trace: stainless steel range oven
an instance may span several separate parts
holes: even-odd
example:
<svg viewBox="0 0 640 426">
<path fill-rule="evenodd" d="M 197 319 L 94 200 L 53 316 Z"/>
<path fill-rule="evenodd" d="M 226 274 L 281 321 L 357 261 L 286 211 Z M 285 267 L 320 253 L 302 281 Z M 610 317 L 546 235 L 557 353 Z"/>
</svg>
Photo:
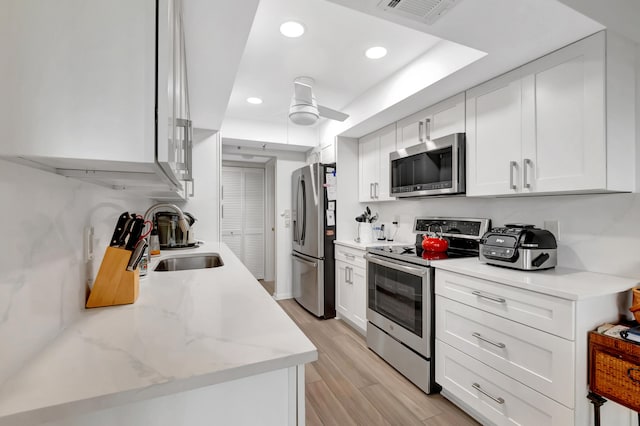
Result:
<svg viewBox="0 0 640 426">
<path fill-rule="evenodd" d="M 426 393 L 431 393 L 438 390 L 434 380 L 435 374 L 433 359 L 435 336 L 434 286 L 435 274 L 434 261 L 462 257 L 478 256 L 478 243 L 481 236 L 490 228 L 490 221 L 485 219 L 428 217 L 415 219 L 416 244 L 408 246 L 371 247 L 367 249 L 367 340 L 368 346 Z M 435 224 L 442 228 L 444 237 L 449 241 L 449 250 L 445 253 L 423 252 L 420 245 L 422 233 Z"/>
</svg>

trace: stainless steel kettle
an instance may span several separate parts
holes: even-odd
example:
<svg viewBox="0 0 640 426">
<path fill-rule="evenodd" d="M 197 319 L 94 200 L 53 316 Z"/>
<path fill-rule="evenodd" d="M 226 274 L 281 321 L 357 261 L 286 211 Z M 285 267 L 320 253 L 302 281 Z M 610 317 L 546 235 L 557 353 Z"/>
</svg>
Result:
<svg viewBox="0 0 640 426">
<path fill-rule="evenodd" d="M 194 246 L 196 242 L 193 226 L 197 219 L 188 212 L 184 212 L 185 217 L 189 220 L 189 229 L 186 233 L 182 231 L 178 223 L 179 215 L 174 212 L 168 212 L 159 212 L 155 214 L 155 225 L 158 231 L 158 236 L 161 249 L 184 248 Z"/>
</svg>

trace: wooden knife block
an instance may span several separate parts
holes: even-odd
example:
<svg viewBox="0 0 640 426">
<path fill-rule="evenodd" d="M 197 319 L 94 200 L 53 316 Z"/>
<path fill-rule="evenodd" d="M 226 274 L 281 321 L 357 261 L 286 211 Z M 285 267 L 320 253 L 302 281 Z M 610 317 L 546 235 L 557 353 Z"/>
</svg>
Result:
<svg viewBox="0 0 640 426">
<path fill-rule="evenodd" d="M 125 249 L 113 247 L 107 247 L 105 254 L 95 281 L 86 303 L 86 308 L 90 308 L 128 304 L 132 304 L 137 300 L 139 293 L 139 269 L 132 271 L 126 270 L 132 252 Z"/>
</svg>

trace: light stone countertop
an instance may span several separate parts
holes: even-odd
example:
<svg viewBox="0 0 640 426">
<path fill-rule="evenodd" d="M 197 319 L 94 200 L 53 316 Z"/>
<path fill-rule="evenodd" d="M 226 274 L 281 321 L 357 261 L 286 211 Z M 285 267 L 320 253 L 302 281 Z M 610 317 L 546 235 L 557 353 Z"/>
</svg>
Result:
<svg viewBox="0 0 640 426">
<path fill-rule="evenodd" d="M 629 278 L 560 267 L 547 270 L 533 271 L 523 271 L 490 265 L 480 262 L 478 258 L 439 260 L 433 264 L 436 270 L 440 269 L 458 273 L 532 291 L 570 300 L 579 300 L 619 293 L 627 291 L 638 284 L 640 280 Z"/>
<path fill-rule="evenodd" d="M 360 243 L 353 240 L 334 240 L 334 244 L 353 248 L 357 249 L 364 250 L 369 247 L 382 246 L 415 246 L 415 242 L 389 241 L 384 240 L 380 241 L 376 240 L 368 243 Z"/>
<path fill-rule="evenodd" d="M 18 425 L 29 424 L 180 392 L 311 362 L 317 359 L 317 349 L 230 250 L 225 244 L 212 243 L 193 250 L 164 251 L 158 259 L 152 259 L 148 275 L 140 280 L 140 294 L 136 304 L 86 310 L 81 319 L 68 327 L 0 387 L 0 425 Z M 153 272 L 153 268 L 161 258 L 194 253 L 219 252 L 225 265 L 218 268 L 170 272 Z"/>
</svg>

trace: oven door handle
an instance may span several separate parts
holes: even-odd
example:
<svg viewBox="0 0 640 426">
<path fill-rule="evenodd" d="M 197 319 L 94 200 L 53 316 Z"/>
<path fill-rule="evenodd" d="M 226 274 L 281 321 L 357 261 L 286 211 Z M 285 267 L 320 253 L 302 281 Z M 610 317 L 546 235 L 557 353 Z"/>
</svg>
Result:
<svg viewBox="0 0 640 426">
<path fill-rule="evenodd" d="M 373 256 L 367 253 L 365 256 L 366 260 L 373 263 L 393 269 L 408 273 L 414 275 L 420 276 L 424 276 L 427 272 L 428 268 L 423 268 L 413 267 L 407 266 L 401 263 L 387 260 L 383 260 L 375 256 Z"/>
</svg>

